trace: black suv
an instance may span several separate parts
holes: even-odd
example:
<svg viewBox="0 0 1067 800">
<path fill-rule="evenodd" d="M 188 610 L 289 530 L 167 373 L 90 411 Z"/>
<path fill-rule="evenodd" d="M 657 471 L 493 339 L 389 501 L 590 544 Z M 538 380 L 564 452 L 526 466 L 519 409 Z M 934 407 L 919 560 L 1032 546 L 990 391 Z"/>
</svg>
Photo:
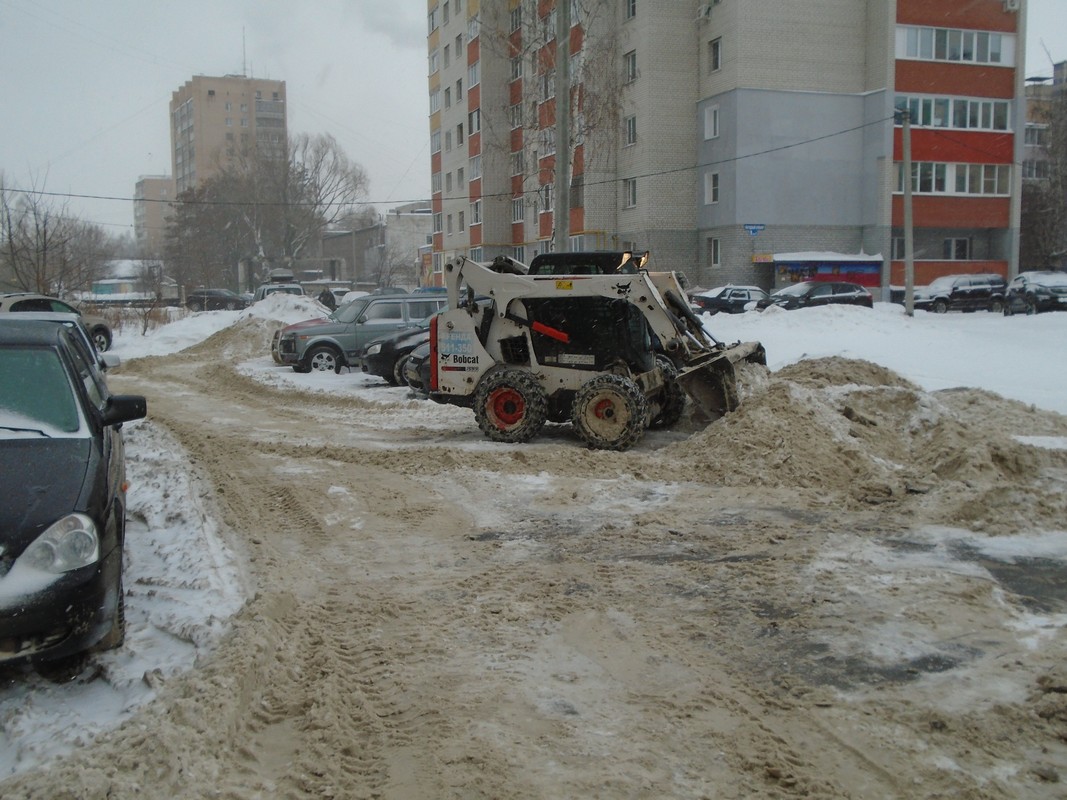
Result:
<svg viewBox="0 0 1067 800">
<path fill-rule="evenodd" d="M 1034 314 L 1044 311 L 1057 310 L 1067 310 L 1067 272 L 1047 270 L 1021 272 L 1008 286 L 1004 307 L 1004 315 L 1009 316 L 1017 313 Z"/>
<path fill-rule="evenodd" d="M 968 274 L 937 277 L 928 286 L 914 288 L 914 307 L 936 313 L 944 313 L 950 310 L 958 310 L 969 312 L 984 310 L 1000 312 L 1003 308 L 1006 285 L 1005 278 L 996 274 Z"/>
</svg>

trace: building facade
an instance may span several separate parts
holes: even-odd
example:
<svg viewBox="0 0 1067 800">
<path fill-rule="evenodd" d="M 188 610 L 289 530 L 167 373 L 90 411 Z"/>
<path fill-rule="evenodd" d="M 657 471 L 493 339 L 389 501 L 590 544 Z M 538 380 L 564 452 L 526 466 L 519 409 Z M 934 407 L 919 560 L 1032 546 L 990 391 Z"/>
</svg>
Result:
<svg viewBox="0 0 1067 800">
<path fill-rule="evenodd" d="M 161 259 L 162 255 L 167 223 L 174 194 L 174 180 L 169 176 L 140 176 L 135 186 L 134 201 L 134 229 L 135 239 L 140 257 L 150 259 Z"/>
<path fill-rule="evenodd" d="M 557 86 L 555 4 L 550 0 L 428 0 L 428 35 L 434 274 L 456 253 L 486 260 L 502 253 L 527 261 L 553 240 L 557 103 L 568 96 L 572 137 L 568 172 L 570 246 L 579 249 L 650 249 L 654 265 L 685 271 L 694 284 L 753 283 L 769 288 L 806 276 L 805 270 L 776 263 L 776 254 L 856 254 L 856 279 L 884 290 L 903 281 L 903 143 L 899 109 L 910 110 L 916 283 L 955 272 L 1015 272 L 1018 268 L 1019 203 L 1024 123 L 1022 67 L 1025 18 L 1024 0 L 720 0 L 653 4 L 647 0 L 590 0 L 572 5 L 570 93 Z"/>
<path fill-rule="evenodd" d="M 284 81 L 249 78 L 242 75 L 216 77 L 197 75 L 172 94 L 170 105 L 172 170 L 176 193 L 179 194 L 218 173 L 223 167 L 249 152 L 285 157 L 287 153 L 286 85 Z"/>
</svg>

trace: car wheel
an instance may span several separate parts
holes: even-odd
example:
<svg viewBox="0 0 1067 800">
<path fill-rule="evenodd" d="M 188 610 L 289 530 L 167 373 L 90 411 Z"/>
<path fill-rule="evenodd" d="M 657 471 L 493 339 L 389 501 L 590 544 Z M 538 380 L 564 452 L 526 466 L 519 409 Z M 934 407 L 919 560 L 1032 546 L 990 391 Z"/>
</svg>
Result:
<svg viewBox="0 0 1067 800">
<path fill-rule="evenodd" d="M 228 301 L 226 308 L 229 310 L 237 310 L 240 306 L 234 301 Z"/>
<path fill-rule="evenodd" d="M 327 345 L 320 345 L 310 349 L 305 357 L 305 363 L 309 370 L 320 371 L 331 371 L 336 372 L 341 362 L 341 360 L 336 350 Z"/>
<path fill-rule="evenodd" d="M 110 331 L 102 327 L 97 327 L 92 333 L 94 344 L 99 352 L 104 352 L 110 349 L 112 342 L 112 337 Z"/>
<path fill-rule="evenodd" d="M 993 313 L 999 313 L 1004 309 L 1005 305 L 1003 300 L 999 298 L 994 298 L 990 303 L 989 307 L 989 311 Z"/>
<path fill-rule="evenodd" d="M 204 307 L 202 303 L 198 301 L 193 301 L 186 304 L 190 311 L 197 312 L 203 311 Z"/>
<path fill-rule="evenodd" d="M 89 654 L 85 652 L 80 652 L 62 658 L 34 663 L 34 669 L 44 679 L 53 683 L 68 683 L 76 679 L 84 671 L 89 659 Z"/>
<path fill-rule="evenodd" d="M 92 649 L 98 652 L 113 649 L 121 646 L 125 640 L 126 625 L 124 595 L 124 588 L 120 577 L 118 588 L 118 595 L 116 613 L 112 627 L 109 631 Z"/>
<path fill-rule="evenodd" d="M 1027 298 L 1026 302 L 1025 311 L 1026 315 L 1034 315 L 1038 313 L 1038 310 L 1036 300 L 1033 298 Z"/>
<path fill-rule="evenodd" d="M 539 433 L 547 419 L 547 396 L 542 386 L 532 374 L 521 369 L 505 368 L 488 374 L 482 378 L 475 392 L 474 401 L 474 410 L 479 427 L 490 441 L 516 443 L 527 442 Z"/>
<path fill-rule="evenodd" d="M 576 393 L 572 408 L 572 421 L 580 437 L 592 448 L 608 450 L 626 450 L 638 441 L 645 429 L 648 411 L 645 397 L 638 385 L 631 379 L 620 375 L 604 374 L 593 378 L 584 384 Z"/>
<path fill-rule="evenodd" d="M 939 299 L 934 301 L 932 305 L 931 309 L 934 313 L 943 314 L 948 311 L 948 303 L 943 299 Z"/>
<path fill-rule="evenodd" d="M 394 385 L 403 386 L 407 384 L 404 376 L 404 370 L 406 363 L 410 356 L 410 354 L 404 354 L 395 361 L 392 373 L 392 379 L 390 382 Z"/>
<path fill-rule="evenodd" d="M 1003 305 L 1003 315 L 1009 317 L 1014 315 L 1014 310 L 1011 302 L 1006 300 Z"/>
</svg>

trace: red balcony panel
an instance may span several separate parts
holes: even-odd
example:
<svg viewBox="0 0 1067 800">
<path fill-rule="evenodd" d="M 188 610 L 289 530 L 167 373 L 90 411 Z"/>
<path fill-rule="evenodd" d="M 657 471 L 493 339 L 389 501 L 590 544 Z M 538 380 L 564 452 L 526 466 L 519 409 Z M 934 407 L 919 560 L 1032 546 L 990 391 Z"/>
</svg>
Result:
<svg viewBox="0 0 1067 800">
<path fill-rule="evenodd" d="M 482 244 L 482 224 L 478 223 L 470 226 L 468 231 L 469 235 L 469 242 L 471 247 L 476 247 Z"/>
<path fill-rule="evenodd" d="M 1011 164 L 1013 160 L 1014 136 L 1010 133 L 997 133 L 944 129 L 912 128 L 912 161 L 955 163 Z M 894 161 L 903 161 L 903 130 L 898 127 L 894 134 Z"/>
<path fill-rule="evenodd" d="M 523 193 L 524 177 L 523 175 L 512 175 L 510 181 L 510 187 L 512 195 L 517 197 Z"/>
<path fill-rule="evenodd" d="M 523 132 L 523 128 L 515 128 L 510 131 L 510 152 L 515 152 L 522 149 L 524 141 Z"/>
<path fill-rule="evenodd" d="M 970 29 L 1003 32 L 1016 32 L 1018 24 L 1018 12 L 1006 12 L 1003 0 L 939 0 L 935 3 L 928 0 L 898 0 L 897 9 L 897 22 L 901 24 L 934 27 Z"/>
<path fill-rule="evenodd" d="M 1005 197 L 913 196 L 913 217 L 916 228 L 1008 228 L 1010 217 L 1010 199 Z M 903 195 L 894 195 L 892 201 L 892 224 L 897 227 L 903 225 Z"/>
<path fill-rule="evenodd" d="M 524 223 L 518 222 L 513 222 L 511 226 L 511 239 L 512 243 L 518 244 L 523 242 L 525 234 Z"/>
<path fill-rule="evenodd" d="M 523 82 L 521 78 L 509 82 L 509 105 L 515 105 L 521 102 L 523 98 Z"/>
<path fill-rule="evenodd" d="M 897 94 L 923 93 L 940 95 L 1004 99 L 1014 99 L 1014 69 L 1007 67 L 939 62 L 896 60 L 895 86 Z"/>
<path fill-rule="evenodd" d="M 940 261 L 914 261 L 914 285 L 919 286 L 927 285 L 936 278 L 947 275 L 966 274 L 998 274 L 1006 278 L 1008 273 L 1008 262 L 997 260 L 944 260 Z M 901 286 L 905 285 L 905 261 L 891 261 L 890 268 L 890 285 Z"/>
<path fill-rule="evenodd" d="M 556 116 L 555 109 L 555 99 L 553 98 L 538 105 L 538 122 L 540 128 L 552 127 L 555 123 Z"/>
<path fill-rule="evenodd" d="M 476 178 L 468 182 L 468 197 L 471 202 L 482 198 L 482 178 Z"/>
<path fill-rule="evenodd" d="M 467 105 L 468 109 L 475 109 L 480 107 L 480 84 L 472 87 L 468 87 L 467 100 Z"/>
<path fill-rule="evenodd" d="M 470 157 L 478 156 L 481 152 L 481 131 L 468 136 L 468 153 Z"/>
<path fill-rule="evenodd" d="M 544 237 L 550 237 L 553 232 L 553 217 L 552 213 L 539 213 L 539 223 L 538 221 L 539 236 Z"/>
<path fill-rule="evenodd" d="M 584 207 L 570 208 L 570 228 L 571 232 L 584 230 Z"/>
</svg>

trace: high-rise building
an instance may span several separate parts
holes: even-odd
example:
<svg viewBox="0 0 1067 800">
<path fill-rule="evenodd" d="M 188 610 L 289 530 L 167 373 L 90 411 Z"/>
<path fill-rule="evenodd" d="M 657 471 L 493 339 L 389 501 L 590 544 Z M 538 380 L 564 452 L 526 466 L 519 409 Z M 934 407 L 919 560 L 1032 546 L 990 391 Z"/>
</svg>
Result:
<svg viewBox="0 0 1067 800">
<path fill-rule="evenodd" d="M 162 257 L 166 226 L 174 196 L 174 180 L 169 176 L 140 176 L 135 186 L 134 203 L 134 232 L 139 254 L 142 258 L 157 259 Z"/>
<path fill-rule="evenodd" d="M 262 155 L 285 157 L 287 148 L 286 88 L 284 81 L 249 78 L 242 75 L 215 77 L 197 75 L 173 93 L 170 105 L 173 177 L 178 194 L 207 179 L 244 154 L 255 152 Z"/>
<path fill-rule="evenodd" d="M 804 277 L 838 276 L 874 286 L 899 285 L 904 281 L 903 108 L 910 115 L 915 281 L 922 284 L 943 273 L 1017 271 L 1020 181 L 1024 131 L 1023 72 L 1025 3 L 1020 0 L 725 0 L 668 3 L 645 0 L 586 0 L 570 4 L 571 131 L 569 245 L 576 249 L 650 249 L 656 267 L 683 270 L 695 284 L 758 283 L 769 289 Z M 525 261 L 550 248 L 555 230 L 556 124 L 562 90 L 556 83 L 556 20 L 553 0 L 428 0 L 428 35 L 434 273 L 455 253 L 485 260 L 502 253 Z"/>
</svg>

